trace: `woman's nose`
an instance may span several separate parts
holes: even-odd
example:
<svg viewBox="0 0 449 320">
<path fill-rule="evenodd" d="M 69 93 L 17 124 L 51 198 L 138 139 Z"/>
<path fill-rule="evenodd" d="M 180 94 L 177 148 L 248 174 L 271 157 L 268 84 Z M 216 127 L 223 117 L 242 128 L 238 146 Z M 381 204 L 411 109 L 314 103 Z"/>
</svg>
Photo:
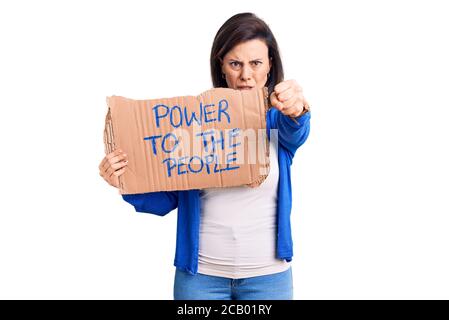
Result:
<svg viewBox="0 0 449 320">
<path fill-rule="evenodd" d="M 251 78 L 251 69 L 247 67 L 243 67 L 245 68 L 242 68 L 241 76 L 241 80 L 243 81 L 250 80 Z"/>
</svg>

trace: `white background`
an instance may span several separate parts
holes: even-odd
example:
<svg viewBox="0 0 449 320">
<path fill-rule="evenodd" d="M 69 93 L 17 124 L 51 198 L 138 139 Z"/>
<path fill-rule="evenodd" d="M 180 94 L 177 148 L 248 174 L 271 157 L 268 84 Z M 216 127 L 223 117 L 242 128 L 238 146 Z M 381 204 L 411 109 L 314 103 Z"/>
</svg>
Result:
<svg viewBox="0 0 449 320">
<path fill-rule="evenodd" d="M 446 1 L 178 1 L 128 1 L 2 1 L 0 5 L 0 137 L 1 141 L 0 262 L 0 299 L 172 299 L 176 226 L 176 210 L 163 218 L 138 212 L 99 176 L 98 166 L 104 155 L 103 128 L 106 108 L 105 97 L 114 94 L 138 99 L 197 94 L 212 87 L 209 68 L 209 55 L 213 39 L 219 27 L 236 12 L 252 11 L 267 22 L 278 39 L 287 79 L 297 79 L 313 109 L 310 137 L 295 156 L 292 172 L 294 199 L 292 215 L 294 246 L 293 274 L 296 299 L 449 299 L 449 293 L 449 168 L 449 115 L 448 10 Z"/>
</svg>

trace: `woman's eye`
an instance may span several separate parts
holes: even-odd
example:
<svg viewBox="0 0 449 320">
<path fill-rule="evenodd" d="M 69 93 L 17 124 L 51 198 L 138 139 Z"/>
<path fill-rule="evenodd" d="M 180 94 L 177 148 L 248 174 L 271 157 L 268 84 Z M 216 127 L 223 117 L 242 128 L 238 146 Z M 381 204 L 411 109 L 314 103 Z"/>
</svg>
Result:
<svg viewBox="0 0 449 320">
<path fill-rule="evenodd" d="M 254 61 L 253 63 L 256 65 L 262 64 L 262 62 L 260 61 Z"/>
<path fill-rule="evenodd" d="M 232 67 L 233 66 L 239 66 L 239 62 L 234 61 L 230 63 Z"/>
</svg>

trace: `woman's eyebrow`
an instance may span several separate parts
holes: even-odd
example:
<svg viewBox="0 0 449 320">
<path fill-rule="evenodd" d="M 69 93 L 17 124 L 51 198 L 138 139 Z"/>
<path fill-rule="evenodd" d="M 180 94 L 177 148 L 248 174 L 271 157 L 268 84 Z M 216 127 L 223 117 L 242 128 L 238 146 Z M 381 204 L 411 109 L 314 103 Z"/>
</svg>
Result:
<svg viewBox="0 0 449 320">
<path fill-rule="evenodd" d="M 250 62 L 258 61 L 262 61 L 264 59 L 260 58 L 255 58 L 257 59 L 250 60 Z M 237 62 L 243 62 L 238 59 L 235 59 L 231 58 L 230 61 Z"/>
</svg>

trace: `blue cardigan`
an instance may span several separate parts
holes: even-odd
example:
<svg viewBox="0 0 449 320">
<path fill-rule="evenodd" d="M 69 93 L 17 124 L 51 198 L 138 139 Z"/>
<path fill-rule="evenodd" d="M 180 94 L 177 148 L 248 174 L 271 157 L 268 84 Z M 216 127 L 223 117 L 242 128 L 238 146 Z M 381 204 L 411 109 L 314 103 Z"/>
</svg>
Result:
<svg viewBox="0 0 449 320">
<path fill-rule="evenodd" d="M 124 200 L 134 206 L 136 212 L 151 213 L 162 217 L 176 208 L 178 209 L 176 249 L 174 264 L 177 268 L 193 274 L 197 274 L 198 266 L 199 230 L 200 222 L 200 202 L 199 189 L 191 190 L 175 191 L 122 195 Z M 298 124 L 289 117 L 284 115 L 278 110 L 274 108 L 270 108 L 267 113 L 267 134 L 269 138 L 270 129 L 278 129 L 278 152 L 279 176 L 277 214 L 277 233 L 276 254 L 279 259 L 292 260 L 293 252 L 293 245 L 291 231 L 290 215 L 292 206 L 292 194 L 290 169 L 295 152 L 306 140 L 309 134 L 310 126 L 310 111 L 296 119 Z"/>
</svg>

